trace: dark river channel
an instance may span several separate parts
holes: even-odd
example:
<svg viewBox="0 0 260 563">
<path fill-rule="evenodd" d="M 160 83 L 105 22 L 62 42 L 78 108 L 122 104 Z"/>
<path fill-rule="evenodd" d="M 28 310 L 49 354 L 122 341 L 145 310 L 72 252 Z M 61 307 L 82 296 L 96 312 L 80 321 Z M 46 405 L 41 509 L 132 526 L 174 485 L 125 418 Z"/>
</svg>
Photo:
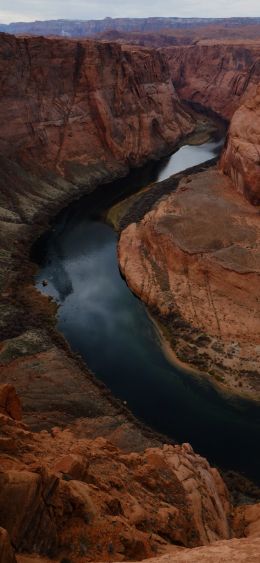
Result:
<svg viewBox="0 0 260 563">
<path fill-rule="evenodd" d="M 234 469 L 259 482 L 260 478 L 260 459 L 259 455 L 260 431 L 260 409 L 245 401 L 229 398 L 219 393 L 204 379 L 196 378 L 169 363 L 162 352 L 156 333 L 143 305 L 131 292 L 120 275 L 116 256 L 117 236 L 113 229 L 102 221 L 102 213 L 114 203 L 152 182 L 162 180 L 177 172 L 206 161 L 217 155 L 220 145 L 216 142 L 210 142 L 200 146 L 184 146 L 172 156 L 130 174 L 127 178 L 99 188 L 96 192 L 72 204 L 57 217 L 52 230 L 44 235 L 35 245 L 34 258 L 40 266 L 36 281 L 40 291 L 52 296 L 59 304 L 58 327 L 69 342 L 72 349 L 80 353 L 94 373 L 111 389 L 114 395 L 126 401 L 132 412 L 152 428 L 169 436 L 180 442 L 190 442 L 197 452 L 207 457 L 210 462 L 224 469 Z M 48 279 L 48 287 L 43 287 L 41 282 Z"/>
</svg>

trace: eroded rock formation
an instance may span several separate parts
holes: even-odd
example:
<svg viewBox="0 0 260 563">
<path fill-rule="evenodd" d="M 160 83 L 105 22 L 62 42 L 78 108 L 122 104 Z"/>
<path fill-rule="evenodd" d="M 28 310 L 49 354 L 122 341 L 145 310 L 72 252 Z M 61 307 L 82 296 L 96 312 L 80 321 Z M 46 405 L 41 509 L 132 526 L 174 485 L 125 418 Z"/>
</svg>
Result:
<svg viewBox="0 0 260 563">
<path fill-rule="evenodd" d="M 10 539 L 6 530 L 2 528 L 0 528 L 0 561 L 4 563 L 16 563 L 16 560 L 13 549 L 10 542 Z"/>
<path fill-rule="evenodd" d="M 3 563 L 16 563 L 11 544 L 15 548 L 18 562 L 37 561 L 47 561 L 44 555 L 56 560 L 67 559 L 77 562 L 88 561 L 137 560 L 170 552 L 170 561 L 197 561 L 199 556 L 204 557 L 206 561 L 220 561 L 223 554 L 234 555 L 234 560 L 243 561 L 242 555 L 252 556 L 256 554 L 259 541 L 260 505 L 242 506 L 233 510 L 226 487 L 217 470 L 210 467 L 205 459 L 195 454 L 189 444 L 178 446 L 167 445 L 127 452 L 112 443 L 113 433 L 104 438 L 87 438 L 85 430 L 86 420 L 82 420 L 68 428 L 54 427 L 49 431 L 31 432 L 29 427 L 5 414 L 0 414 L 1 447 L 0 460 L 1 467 L 0 476 L 0 551 Z M 211 547 L 190 550 L 185 549 L 203 544 Z M 235 536 L 249 539 L 223 541 Z M 10 385 L 10 391 L 19 403 L 14 388 Z M 0 392 L 5 394 L 5 389 L 0 385 Z M 157 561 L 168 561 L 167 556 Z"/>
<path fill-rule="evenodd" d="M 88 41 L 82 42 L 36 38 L 18 38 L 2 34 L 0 38 L 1 98 L 0 113 L 1 126 L 0 147 L 0 264 L 0 323 L 1 383 L 16 382 L 26 405 L 26 417 L 36 424 L 47 425 L 56 418 L 63 421 L 76 417 L 78 413 L 84 416 L 115 416 L 115 410 L 110 401 L 99 400 L 100 389 L 93 384 L 93 378 L 84 379 L 82 367 L 64 352 L 65 343 L 56 335 L 54 342 L 49 330 L 54 324 L 50 317 L 56 308 L 34 290 L 28 259 L 28 248 L 33 239 L 41 232 L 50 217 L 74 198 L 93 189 L 97 184 L 126 173 L 130 166 L 137 165 L 170 150 L 182 136 L 194 128 L 194 120 L 184 110 L 173 88 L 168 67 L 160 53 L 148 50 L 126 49 L 120 46 Z M 50 393 L 43 382 L 50 366 L 54 366 L 49 371 Z M 60 393 L 63 377 L 67 382 Z M 40 363 L 35 375 L 35 361 Z M 19 83 L 19 97 L 16 87 Z"/>
<path fill-rule="evenodd" d="M 185 47 L 169 47 L 163 51 L 169 63 L 173 82 L 181 98 L 194 103 L 200 104 L 204 110 L 213 111 L 225 119 L 230 120 L 234 112 L 242 102 L 244 96 L 255 92 L 260 76 L 260 42 L 253 42 L 239 41 L 235 42 L 220 40 L 204 41 Z"/>
<path fill-rule="evenodd" d="M 174 82 L 181 97 L 214 112 L 227 119 L 232 117 L 226 145 L 222 156 L 220 168 L 168 181 L 161 187 L 158 204 L 145 210 L 145 198 L 136 206 L 129 226 L 122 232 L 119 245 L 119 258 L 123 274 L 133 291 L 163 318 L 164 332 L 177 353 L 178 358 L 210 374 L 220 385 L 259 400 L 259 379 L 260 358 L 259 353 L 260 313 L 258 295 L 260 264 L 260 236 L 258 210 L 247 204 L 237 191 L 255 204 L 259 203 L 260 170 L 259 161 L 259 75 L 260 53 L 258 44 L 248 46 L 201 42 L 190 47 L 165 49 L 171 69 Z M 178 186 L 177 191 L 163 198 L 164 186 L 166 192 Z M 229 176 L 230 181 L 222 174 L 221 169 Z"/>
<path fill-rule="evenodd" d="M 169 542 L 184 546 L 193 546 L 211 543 L 219 539 L 229 538 L 232 533 L 230 524 L 231 506 L 227 490 L 217 470 L 211 468 L 206 460 L 195 454 L 190 445 L 154 447 L 137 452 L 126 453 L 104 438 L 88 439 L 84 433 L 84 421 L 68 428 L 55 427 L 49 432 L 32 433 L 28 427 L 5 414 L 0 414 L 1 437 L 0 508 L 0 524 L 7 532 L 16 551 L 34 552 L 72 557 L 75 562 L 85 556 L 85 561 L 111 560 L 111 556 L 135 559 L 143 558 L 166 550 Z M 0 386 L 1 393 L 6 391 Z"/>
<path fill-rule="evenodd" d="M 187 363 L 208 374 L 217 383 L 253 399 L 260 399 L 259 356 L 260 314 L 258 295 L 260 279 L 260 234 L 258 210 L 237 194 L 231 181 L 227 179 L 215 168 L 207 171 L 184 177 L 179 183 L 177 190 L 168 196 L 163 197 L 137 222 L 133 222 L 121 233 L 118 252 L 122 272 L 133 291 L 153 310 L 160 316 L 167 332 L 167 338 L 182 362 Z M 174 182 L 170 179 L 162 184 L 161 197 L 167 183 Z"/>
<path fill-rule="evenodd" d="M 173 88 L 167 63 L 158 51 L 140 50 L 90 41 L 81 42 L 35 38 L 20 39 L 6 35 L 0 35 L 0 65 L 2 86 L 0 116 L 1 124 L 0 153 L 33 167 L 33 163 L 58 172 L 77 185 L 84 182 L 84 177 L 90 176 L 96 165 L 109 171 L 113 167 L 139 165 L 148 158 L 157 157 L 168 150 L 186 133 L 192 130 L 194 123 L 183 109 Z M 20 84 L 18 98 L 14 84 Z"/>
<path fill-rule="evenodd" d="M 234 185 L 239 192 L 243 194 L 254 204 L 260 204 L 260 85 L 257 87 L 256 95 L 247 98 L 235 113 L 232 119 L 228 135 L 227 144 L 221 160 L 221 166 L 224 172 L 230 176 Z"/>
</svg>

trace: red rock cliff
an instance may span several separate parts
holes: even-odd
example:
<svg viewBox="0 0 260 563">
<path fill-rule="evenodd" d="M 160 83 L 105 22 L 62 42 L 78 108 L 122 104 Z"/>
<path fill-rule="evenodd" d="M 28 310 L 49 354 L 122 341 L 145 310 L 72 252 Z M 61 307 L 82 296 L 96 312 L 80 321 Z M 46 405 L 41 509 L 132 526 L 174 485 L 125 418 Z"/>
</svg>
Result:
<svg viewBox="0 0 260 563">
<path fill-rule="evenodd" d="M 115 160 L 119 163 L 134 165 L 139 164 L 149 157 L 158 156 L 169 149 L 182 135 L 192 129 L 192 120 L 184 111 L 172 85 L 168 66 L 164 58 L 158 51 L 124 48 L 119 45 L 89 41 L 82 42 L 40 38 L 19 38 L 2 34 L 0 40 L 1 103 L 0 108 L 1 135 L 0 142 L 0 153 L 24 161 L 36 161 L 49 169 L 55 169 L 77 184 L 92 165 Z"/>
<path fill-rule="evenodd" d="M 227 142 L 221 161 L 222 170 L 231 177 L 233 183 L 238 191 L 244 194 L 253 204 L 260 204 L 260 87 L 258 86 L 257 91 L 255 95 L 246 99 L 233 116 L 230 127 Z"/>
<path fill-rule="evenodd" d="M 251 203 L 258 204 L 260 200 L 259 134 L 260 130 L 259 98 L 260 60 L 260 42 L 239 43 L 202 41 L 197 44 L 186 47 L 172 47 L 164 50 L 170 67 L 174 84 L 181 98 L 200 105 L 206 109 L 211 110 L 228 120 L 232 119 L 228 137 L 228 143 L 222 159 L 222 169 L 230 176 L 235 187 L 249 199 Z"/>
<path fill-rule="evenodd" d="M 255 90 L 260 78 L 260 42 L 251 42 L 242 44 L 219 41 L 202 41 L 194 45 L 185 47 L 170 47 L 164 50 L 167 59 L 171 70 L 173 82 L 181 98 L 200 104 L 204 107 L 214 111 L 221 116 L 229 120 L 241 102 L 244 95 Z"/>
</svg>

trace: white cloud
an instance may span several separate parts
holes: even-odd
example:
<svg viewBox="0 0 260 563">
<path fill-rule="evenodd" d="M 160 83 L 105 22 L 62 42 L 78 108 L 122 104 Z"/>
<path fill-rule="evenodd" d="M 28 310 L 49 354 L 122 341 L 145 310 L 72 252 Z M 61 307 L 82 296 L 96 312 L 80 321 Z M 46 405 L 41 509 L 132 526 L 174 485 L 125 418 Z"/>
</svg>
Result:
<svg viewBox="0 0 260 563">
<path fill-rule="evenodd" d="M 113 0 L 111 3 L 106 0 L 90 1 L 84 0 L 9 0 L 7 9 L 1 6 L 5 0 L 0 0 L 0 18 L 0 22 L 7 23 L 13 21 L 28 21 L 38 19 L 56 19 L 60 18 L 77 19 L 92 19 L 102 18 L 107 16 L 114 17 L 137 17 L 160 16 L 199 17 L 219 17 L 242 16 L 260 16 L 260 5 L 259 0 L 218 0 L 181 0 L 163 0 L 153 3 L 149 0 Z"/>
</svg>

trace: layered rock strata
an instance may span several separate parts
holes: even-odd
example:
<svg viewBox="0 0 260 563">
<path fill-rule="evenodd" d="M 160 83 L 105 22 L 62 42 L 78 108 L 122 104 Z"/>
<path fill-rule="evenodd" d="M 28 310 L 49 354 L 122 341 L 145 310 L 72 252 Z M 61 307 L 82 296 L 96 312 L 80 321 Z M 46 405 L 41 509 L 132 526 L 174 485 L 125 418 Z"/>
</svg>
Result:
<svg viewBox="0 0 260 563">
<path fill-rule="evenodd" d="M 207 373 L 219 384 L 231 390 L 258 400 L 260 396 L 259 382 L 260 358 L 259 354 L 260 314 L 258 295 L 260 264 L 259 243 L 260 237 L 258 211 L 245 202 L 243 196 L 255 204 L 259 203 L 260 170 L 259 163 L 260 148 L 259 143 L 260 120 L 259 115 L 259 47 L 255 45 L 247 48 L 231 45 L 200 43 L 194 47 L 166 49 L 175 83 L 181 97 L 230 119 L 236 107 L 240 104 L 232 119 L 226 144 L 219 169 L 173 179 L 163 184 L 158 192 L 160 201 L 152 208 L 145 209 L 145 198 L 141 198 L 133 213 L 131 224 L 121 234 L 119 246 L 119 258 L 122 271 L 129 285 L 162 319 L 163 331 L 181 361 L 192 365 Z M 178 186 L 177 191 L 162 199 L 163 192 L 169 192 L 171 184 L 173 191 Z M 223 176 L 222 169 L 230 180 Z M 127 215 L 131 217 L 131 208 Z M 242 195 L 237 196 L 236 190 Z"/>
<path fill-rule="evenodd" d="M 112 552 L 122 559 L 146 557 L 165 548 L 171 542 L 193 546 L 231 535 L 228 519 L 230 507 L 226 489 L 217 472 L 193 453 L 189 446 L 162 446 L 161 438 L 147 430 L 89 374 L 55 331 L 53 317 L 55 306 L 37 293 L 33 287 L 26 248 L 46 224 L 47 219 L 73 198 L 145 161 L 168 151 L 185 134 L 193 129 L 194 121 L 184 110 L 174 91 L 167 66 L 159 53 L 135 50 L 89 42 L 83 44 L 41 39 L 19 39 L 2 36 L 0 57 L 2 88 L 0 152 L 1 156 L 1 308 L 0 380 L 5 384 L 1 392 L 1 465 L 0 524 L 8 533 L 15 550 L 72 557 L 76 560 L 111 560 Z M 21 412 L 9 382 L 15 383 L 23 400 L 27 428 L 17 421 Z M 3 548 L 11 559 L 14 555 L 3 531 Z M 20 506 L 8 503 L 10 498 L 17 498 Z M 14 87 L 19 82 L 19 97 L 15 94 Z M 41 433 L 31 435 L 32 429 Z"/>
<path fill-rule="evenodd" d="M 260 505 L 245 505 L 235 509 L 231 505 L 227 490 L 217 470 L 210 467 L 207 461 L 194 453 L 190 445 L 154 447 L 135 452 L 127 452 L 116 446 L 110 441 L 112 433 L 105 438 L 86 437 L 84 418 L 77 424 L 66 428 L 54 427 L 49 431 L 31 432 L 29 427 L 20 421 L 20 412 L 11 416 L 9 407 L 0 413 L 0 466 L 0 554 L 4 563 L 43 563 L 51 560 L 80 562 L 95 561 L 117 561 L 138 560 L 148 557 L 157 558 L 150 561 L 222 561 L 224 553 L 235 561 L 255 561 L 259 542 Z M 13 387 L 0 386 L 0 404 L 21 405 Z M 238 540 L 231 538 L 235 536 L 247 538 Z M 195 548 L 202 544 L 209 547 Z"/>
<path fill-rule="evenodd" d="M 109 170 L 113 165 L 119 167 L 139 165 L 148 158 L 156 157 L 169 150 L 182 136 L 193 129 L 192 120 L 183 109 L 173 87 L 167 63 L 158 51 L 129 48 L 114 44 L 85 41 L 80 42 L 41 38 L 18 38 L 2 34 L 0 38 L 1 101 L 0 116 L 1 125 L 0 154 L 24 163 L 31 168 L 36 164 L 48 170 L 54 170 L 76 184 L 84 184 L 96 165 Z M 16 92 L 15 84 L 19 84 L 19 97 Z"/>
<path fill-rule="evenodd" d="M 204 40 L 190 46 L 163 48 L 163 52 L 169 63 L 172 79 L 178 93 L 181 98 L 200 106 L 205 110 L 213 111 L 226 120 L 230 120 L 234 112 L 242 102 L 244 97 L 254 93 L 260 78 L 260 45 L 258 41 L 253 42 L 239 41 L 235 42 L 220 40 L 208 41 Z"/>
<path fill-rule="evenodd" d="M 85 393 L 75 392 L 74 402 L 68 399 L 72 388 L 77 389 L 75 382 L 82 381 L 84 369 L 64 352 L 65 343 L 56 335 L 49 336 L 55 322 L 51 318 L 56 308 L 37 293 L 32 285 L 32 270 L 27 260 L 29 243 L 44 229 L 49 218 L 73 199 L 94 189 L 96 185 L 127 173 L 129 169 L 169 151 L 182 136 L 194 128 L 194 120 L 184 110 L 173 88 L 168 67 L 160 53 L 148 50 L 126 49 L 120 46 L 89 41 L 81 42 L 39 38 L 18 38 L 2 34 L 0 38 L 1 98 L 0 113 L 1 126 L 0 145 L 0 261 L 1 265 L 0 280 L 1 299 L 0 306 L 1 369 L 0 378 L 2 382 L 16 381 L 26 404 L 26 412 L 44 424 L 44 417 L 75 418 L 77 410 L 82 414 L 96 413 L 104 415 L 116 413 L 108 400 L 97 408 L 100 387 L 86 400 L 87 385 L 84 381 Z M 49 376 L 55 401 L 49 401 L 50 394 L 44 385 L 48 365 L 54 365 Z M 68 376 L 66 393 L 60 393 L 61 374 Z M 89 385 L 91 389 L 93 378 L 89 377 Z M 19 83 L 19 97 L 15 88 Z M 23 379 L 17 375 L 22 369 Z M 28 384 L 33 377 L 33 385 Z"/>
<path fill-rule="evenodd" d="M 230 176 L 234 185 L 239 192 L 243 194 L 254 204 L 260 204 L 260 86 L 258 86 L 255 95 L 245 99 L 243 103 L 235 113 L 232 119 L 228 135 L 226 146 L 221 161 L 221 166 L 224 172 Z"/>
<path fill-rule="evenodd" d="M 258 210 L 237 194 L 230 180 L 225 178 L 218 169 L 213 169 L 182 177 L 176 190 L 169 195 L 163 196 L 169 184 L 174 187 L 174 177 L 161 184 L 161 197 L 147 213 L 141 199 L 139 204 L 142 214 L 122 231 L 119 243 L 118 252 L 121 270 L 131 288 L 161 320 L 166 340 L 170 342 L 179 359 L 205 373 L 220 385 L 233 392 L 260 400 L 260 379 L 259 375 L 260 357 L 260 309 L 258 295 L 260 279 L 260 231 Z M 138 208 L 134 210 L 138 217 Z"/>
</svg>

